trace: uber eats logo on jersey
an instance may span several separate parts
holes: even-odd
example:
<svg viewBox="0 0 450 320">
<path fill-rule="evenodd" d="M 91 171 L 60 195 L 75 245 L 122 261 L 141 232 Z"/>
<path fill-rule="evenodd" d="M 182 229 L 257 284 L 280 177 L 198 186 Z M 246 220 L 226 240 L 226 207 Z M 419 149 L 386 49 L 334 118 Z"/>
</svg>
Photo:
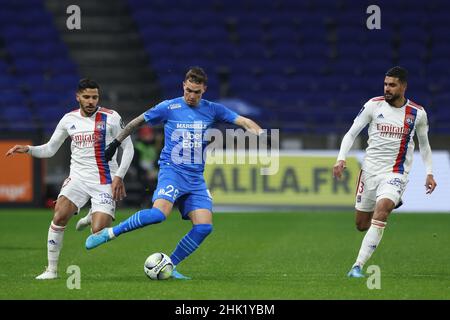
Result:
<svg viewBox="0 0 450 320">
<path fill-rule="evenodd" d="M 279 167 L 278 163 L 279 129 L 271 129 L 269 134 L 268 130 L 263 130 L 259 135 L 242 129 L 229 129 L 225 130 L 225 135 L 222 131 L 215 129 L 208 129 L 208 124 L 200 121 L 198 122 L 187 123 L 178 122 L 175 129 L 171 132 L 171 159 L 174 164 L 179 164 L 194 165 L 206 163 L 223 164 L 260 164 L 259 175 L 273 175 L 277 174 Z M 253 150 L 250 155 L 245 150 Z M 237 151 L 237 150 L 244 150 L 243 154 Z M 224 145 L 226 152 L 224 152 Z"/>
</svg>

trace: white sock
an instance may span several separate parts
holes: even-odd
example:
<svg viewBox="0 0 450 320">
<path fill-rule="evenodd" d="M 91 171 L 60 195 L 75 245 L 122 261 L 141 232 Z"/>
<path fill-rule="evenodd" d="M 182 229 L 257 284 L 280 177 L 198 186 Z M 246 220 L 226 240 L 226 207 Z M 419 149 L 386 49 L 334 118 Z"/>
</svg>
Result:
<svg viewBox="0 0 450 320">
<path fill-rule="evenodd" d="M 61 249 L 62 249 L 65 226 L 59 226 L 55 225 L 52 220 L 49 228 L 48 237 L 47 247 L 48 251 L 48 269 L 56 272 L 60 253 Z"/>
<path fill-rule="evenodd" d="M 92 220 L 92 209 L 91 207 L 87 215 L 86 216 L 87 219 L 91 224 Z"/>
<path fill-rule="evenodd" d="M 359 266 L 362 268 L 371 256 L 380 242 L 387 222 L 384 222 L 372 219 L 371 226 L 367 232 L 363 240 L 358 256 L 354 265 L 352 266 Z"/>
</svg>

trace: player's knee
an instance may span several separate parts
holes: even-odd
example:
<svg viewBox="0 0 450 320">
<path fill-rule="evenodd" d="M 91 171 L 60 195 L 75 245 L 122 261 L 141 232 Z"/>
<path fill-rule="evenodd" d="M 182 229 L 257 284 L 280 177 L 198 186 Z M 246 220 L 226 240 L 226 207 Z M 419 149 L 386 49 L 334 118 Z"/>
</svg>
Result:
<svg viewBox="0 0 450 320">
<path fill-rule="evenodd" d="M 193 226 L 194 230 L 195 230 L 199 233 L 203 234 L 205 237 L 209 235 L 213 230 L 213 228 L 212 224 L 198 224 Z"/>
<path fill-rule="evenodd" d="M 370 223 L 366 222 L 357 222 L 356 225 L 357 230 L 363 232 L 363 231 L 367 231 L 369 229 L 370 225 Z"/>
<path fill-rule="evenodd" d="M 170 215 L 171 212 L 174 204 L 169 201 L 162 199 L 157 199 L 154 203 L 152 208 L 155 208 L 162 212 L 166 218 Z"/>
<path fill-rule="evenodd" d="M 57 211 L 56 211 L 53 218 L 53 223 L 58 226 L 66 226 L 68 222 L 69 218 L 69 216 L 65 215 L 62 214 Z"/>
<path fill-rule="evenodd" d="M 91 233 L 93 234 L 97 233 L 105 228 L 102 226 L 103 227 L 97 226 L 92 226 L 91 229 Z"/>
<path fill-rule="evenodd" d="M 373 216 L 373 219 L 380 221 L 387 221 L 389 215 L 392 210 L 389 208 L 377 208 Z"/>
</svg>

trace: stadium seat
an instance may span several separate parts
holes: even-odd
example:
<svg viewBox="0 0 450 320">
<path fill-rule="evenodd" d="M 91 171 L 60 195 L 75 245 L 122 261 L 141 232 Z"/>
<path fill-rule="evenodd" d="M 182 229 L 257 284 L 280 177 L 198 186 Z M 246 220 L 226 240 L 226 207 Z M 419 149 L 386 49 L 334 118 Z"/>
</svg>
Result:
<svg viewBox="0 0 450 320">
<path fill-rule="evenodd" d="M 141 0 L 128 0 L 129 6 L 138 26 L 153 68 L 161 80 L 165 96 L 179 92 L 172 88 L 177 74 L 184 72 L 188 64 L 204 65 L 210 76 L 221 80 L 209 87 L 209 95 L 230 95 L 248 100 L 263 108 L 275 106 L 278 100 L 286 102 L 290 107 L 314 105 L 316 109 L 345 107 L 357 110 L 371 97 L 383 94 L 383 76 L 387 69 L 397 64 L 409 69 L 414 90 L 419 98 L 426 97 L 434 98 L 433 94 L 442 94 L 450 68 L 446 59 L 450 54 L 445 41 L 448 36 L 448 17 L 438 9 L 438 5 L 432 1 L 402 1 L 402 5 L 392 5 L 386 0 L 379 4 L 384 6 L 381 30 L 366 30 L 366 15 L 362 14 L 369 5 L 369 1 L 356 4 L 350 1 L 330 2 L 326 0 L 314 1 L 302 1 L 288 0 L 281 2 L 266 0 L 261 2 L 249 1 L 231 3 L 221 0 L 210 2 L 193 15 L 186 18 L 185 10 L 193 5 L 193 0 L 184 0 L 175 8 L 163 0 L 148 2 Z M 321 90 L 324 101 L 314 101 L 306 97 L 315 90 Z M 342 120 L 336 119 L 336 130 L 341 130 L 343 121 L 354 117 L 353 112 L 347 112 Z M 189 44 L 182 40 L 194 31 L 196 35 Z M 438 81 L 413 81 L 413 78 L 430 79 L 432 74 Z M 399 15 L 397 9 L 407 4 L 408 9 Z M 180 18 L 187 22 L 182 27 L 176 23 Z M 156 21 L 150 27 L 147 21 Z M 202 51 L 197 50 L 200 43 L 203 47 Z M 309 120 L 318 121 L 318 116 Z M 266 94 L 270 89 L 270 97 Z"/>
</svg>

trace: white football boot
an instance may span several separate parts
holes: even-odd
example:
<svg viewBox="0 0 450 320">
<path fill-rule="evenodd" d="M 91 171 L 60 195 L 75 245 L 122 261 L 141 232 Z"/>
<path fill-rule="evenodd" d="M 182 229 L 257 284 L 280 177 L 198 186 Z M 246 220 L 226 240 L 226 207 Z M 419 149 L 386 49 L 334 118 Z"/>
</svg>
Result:
<svg viewBox="0 0 450 320">
<path fill-rule="evenodd" d="M 41 280 L 49 280 L 56 279 L 58 276 L 56 271 L 51 270 L 47 267 L 45 271 L 34 279 Z"/>
<path fill-rule="evenodd" d="M 85 229 L 87 226 L 91 225 L 92 219 L 92 209 L 90 209 L 87 215 L 84 217 L 78 220 L 77 224 L 76 225 L 76 229 L 77 231 L 81 231 Z"/>
</svg>

